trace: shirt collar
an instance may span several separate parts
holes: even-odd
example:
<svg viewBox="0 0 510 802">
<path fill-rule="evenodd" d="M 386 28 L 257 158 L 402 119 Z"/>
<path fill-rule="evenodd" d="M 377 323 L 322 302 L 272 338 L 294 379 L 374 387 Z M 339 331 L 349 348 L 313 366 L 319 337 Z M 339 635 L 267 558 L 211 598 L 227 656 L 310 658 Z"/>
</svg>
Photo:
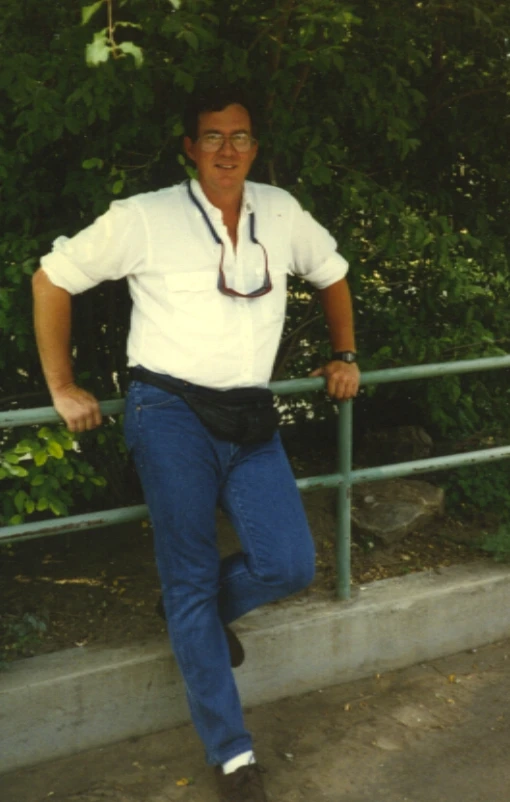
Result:
<svg viewBox="0 0 510 802">
<path fill-rule="evenodd" d="M 198 180 L 193 178 L 191 181 L 191 188 L 193 193 L 205 210 L 208 215 L 212 218 L 221 218 L 221 210 L 209 201 L 204 192 Z M 249 182 L 245 182 L 243 190 L 243 195 L 241 203 L 241 216 L 248 215 L 254 212 L 254 200 L 253 191 Z"/>
</svg>

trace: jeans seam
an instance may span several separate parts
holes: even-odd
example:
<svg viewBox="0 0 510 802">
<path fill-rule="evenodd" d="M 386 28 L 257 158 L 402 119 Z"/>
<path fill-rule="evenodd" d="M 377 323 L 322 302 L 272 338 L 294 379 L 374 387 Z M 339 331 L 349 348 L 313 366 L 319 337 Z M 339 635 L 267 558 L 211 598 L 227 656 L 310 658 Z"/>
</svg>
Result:
<svg viewBox="0 0 510 802">
<path fill-rule="evenodd" d="M 253 537 L 254 526 L 250 522 L 245 509 L 239 496 L 237 488 L 234 486 L 231 491 L 232 498 L 235 500 L 239 517 L 242 521 L 242 524 L 249 542 L 250 551 L 250 555 L 252 559 L 254 568 L 254 577 L 259 581 L 263 582 L 260 576 L 260 567 L 258 557 L 255 546 L 256 538 Z M 239 570 L 238 575 L 241 576 L 243 572 Z M 234 578 L 235 574 L 232 574 L 230 578 Z"/>
</svg>

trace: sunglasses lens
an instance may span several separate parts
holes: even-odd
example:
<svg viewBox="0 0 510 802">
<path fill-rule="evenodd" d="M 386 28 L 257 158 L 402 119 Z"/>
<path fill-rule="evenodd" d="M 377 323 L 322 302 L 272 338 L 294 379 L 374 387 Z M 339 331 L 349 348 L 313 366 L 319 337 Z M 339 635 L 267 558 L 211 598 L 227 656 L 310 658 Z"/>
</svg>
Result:
<svg viewBox="0 0 510 802">
<path fill-rule="evenodd" d="M 265 263 L 265 270 L 264 283 L 260 288 L 248 293 L 241 293 L 227 286 L 223 268 L 223 260 L 224 252 L 222 249 L 222 255 L 219 268 L 219 273 L 218 288 L 221 293 L 233 297 L 239 297 L 252 299 L 260 297 L 269 293 L 272 289 L 272 284 L 269 272 L 267 253 L 265 247 L 257 239 L 256 243 L 263 251 Z"/>
</svg>

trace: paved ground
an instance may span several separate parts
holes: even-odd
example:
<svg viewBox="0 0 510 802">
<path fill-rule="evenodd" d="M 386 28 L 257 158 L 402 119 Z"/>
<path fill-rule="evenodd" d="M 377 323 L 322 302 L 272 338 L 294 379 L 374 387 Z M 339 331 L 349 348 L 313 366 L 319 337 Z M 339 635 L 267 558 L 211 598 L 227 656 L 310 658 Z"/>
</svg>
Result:
<svg viewBox="0 0 510 802">
<path fill-rule="evenodd" d="M 510 762 L 507 757 L 510 740 L 510 640 L 404 670 L 264 705 L 247 711 L 247 724 L 255 734 L 258 759 L 267 768 L 266 781 L 270 802 L 488 802 L 508 802 L 510 791 Z M 212 802 L 216 799 L 210 771 L 203 763 L 201 746 L 189 725 L 6 775 L 0 776 L 0 796 L 4 802 Z"/>
</svg>

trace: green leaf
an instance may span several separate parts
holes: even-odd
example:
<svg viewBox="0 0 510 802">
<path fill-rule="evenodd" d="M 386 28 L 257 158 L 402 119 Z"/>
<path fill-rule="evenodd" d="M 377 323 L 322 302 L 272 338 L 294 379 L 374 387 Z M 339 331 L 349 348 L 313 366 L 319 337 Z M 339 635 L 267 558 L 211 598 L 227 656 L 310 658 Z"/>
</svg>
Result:
<svg viewBox="0 0 510 802">
<path fill-rule="evenodd" d="M 24 477 L 28 476 L 28 471 L 24 468 L 18 465 L 10 465 L 8 469 L 10 470 L 11 475 L 19 477 Z"/>
<path fill-rule="evenodd" d="M 119 179 L 113 184 L 112 189 L 112 193 L 116 195 L 121 193 L 124 187 L 124 179 Z"/>
<path fill-rule="evenodd" d="M 24 520 L 22 515 L 16 514 L 9 519 L 9 524 L 12 525 L 17 525 L 21 524 L 25 521 Z"/>
<path fill-rule="evenodd" d="M 85 170 L 89 170 L 97 167 L 97 168 L 101 169 L 105 162 L 101 159 L 96 157 L 92 157 L 94 158 L 87 159 L 82 162 L 82 166 Z"/>
<path fill-rule="evenodd" d="M 179 68 L 177 68 L 174 75 L 174 81 L 176 85 L 181 86 L 188 92 L 192 92 L 195 85 L 195 80 L 194 76 L 184 71 Z"/>
<path fill-rule="evenodd" d="M 103 4 L 104 0 L 98 0 L 98 1 L 88 6 L 82 7 L 82 25 L 85 25 Z"/>
<path fill-rule="evenodd" d="M 49 505 L 47 499 L 43 497 L 38 500 L 36 506 L 36 510 L 39 511 L 43 511 L 47 510 Z"/>
<path fill-rule="evenodd" d="M 194 51 L 198 51 L 199 43 L 198 38 L 194 32 L 187 30 L 183 30 L 178 34 L 177 38 L 182 38 Z"/>
<path fill-rule="evenodd" d="M 73 134 L 79 134 L 81 128 L 79 120 L 73 117 L 67 116 L 64 121 L 64 124 L 67 130 Z"/>
<path fill-rule="evenodd" d="M 62 428 L 57 432 L 55 434 L 55 438 L 62 446 L 66 450 L 72 450 L 74 445 L 74 435 L 66 429 Z"/>
<path fill-rule="evenodd" d="M 14 498 L 14 504 L 19 513 L 23 512 L 25 506 L 25 502 L 28 497 L 25 491 L 19 490 L 16 494 Z"/>
<path fill-rule="evenodd" d="M 143 57 L 143 50 L 132 42 L 123 42 L 117 46 L 117 49 L 121 51 L 122 53 L 132 55 L 134 59 L 136 67 L 139 68 L 143 65 L 144 58 Z"/>
<path fill-rule="evenodd" d="M 45 481 L 45 478 L 43 474 L 37 474 L 31 481 L 31 486 L 35 487 L 43 485 Z"/>
<path fill-rule="evenodd" d="M 50 440 L 47 446 L 47 451 L 49 454 L 57 459 L 61 459 L 64 455 L 64 450 L 61 444 L 54 440 Z"/>
<path fill-rule="evenodd" d="M 18 443 L 14 449 L 15 454 L 24 455 L 31 453 L 37 441 L 22 441 Z"/>
<path fill-rule="evenodd" d="M 42 449 L 34 453 L 33 458 L 36 466 L 39 467 L 43 466 L 47 462 L 48 458 L 48 453 Z"/>
<path fill-rule="evenodd" d="M 129 27 L 141 30 L 142 29 L 142 25 L 138 23 L 134 23 L 129 21 L 118 21 L 115 23 L 115 27 Z"/>
<path fill-rule="evenodd" d="M 67 511 L 65 504 L 58 499 L 53 499 L 49 502 L 49 506 L 54 515 L 59 516 L 66 513 Z"/>
<path fill-rule="evenodd" d="M 94 37 L 93 42 L 87 45 L 85 52 L 87 65 L 94 67 L 109 60 L 111 52 L 111 47 L 107 39 L 105 28 L 104 30 L 95 34 Z"/>
</svg>

